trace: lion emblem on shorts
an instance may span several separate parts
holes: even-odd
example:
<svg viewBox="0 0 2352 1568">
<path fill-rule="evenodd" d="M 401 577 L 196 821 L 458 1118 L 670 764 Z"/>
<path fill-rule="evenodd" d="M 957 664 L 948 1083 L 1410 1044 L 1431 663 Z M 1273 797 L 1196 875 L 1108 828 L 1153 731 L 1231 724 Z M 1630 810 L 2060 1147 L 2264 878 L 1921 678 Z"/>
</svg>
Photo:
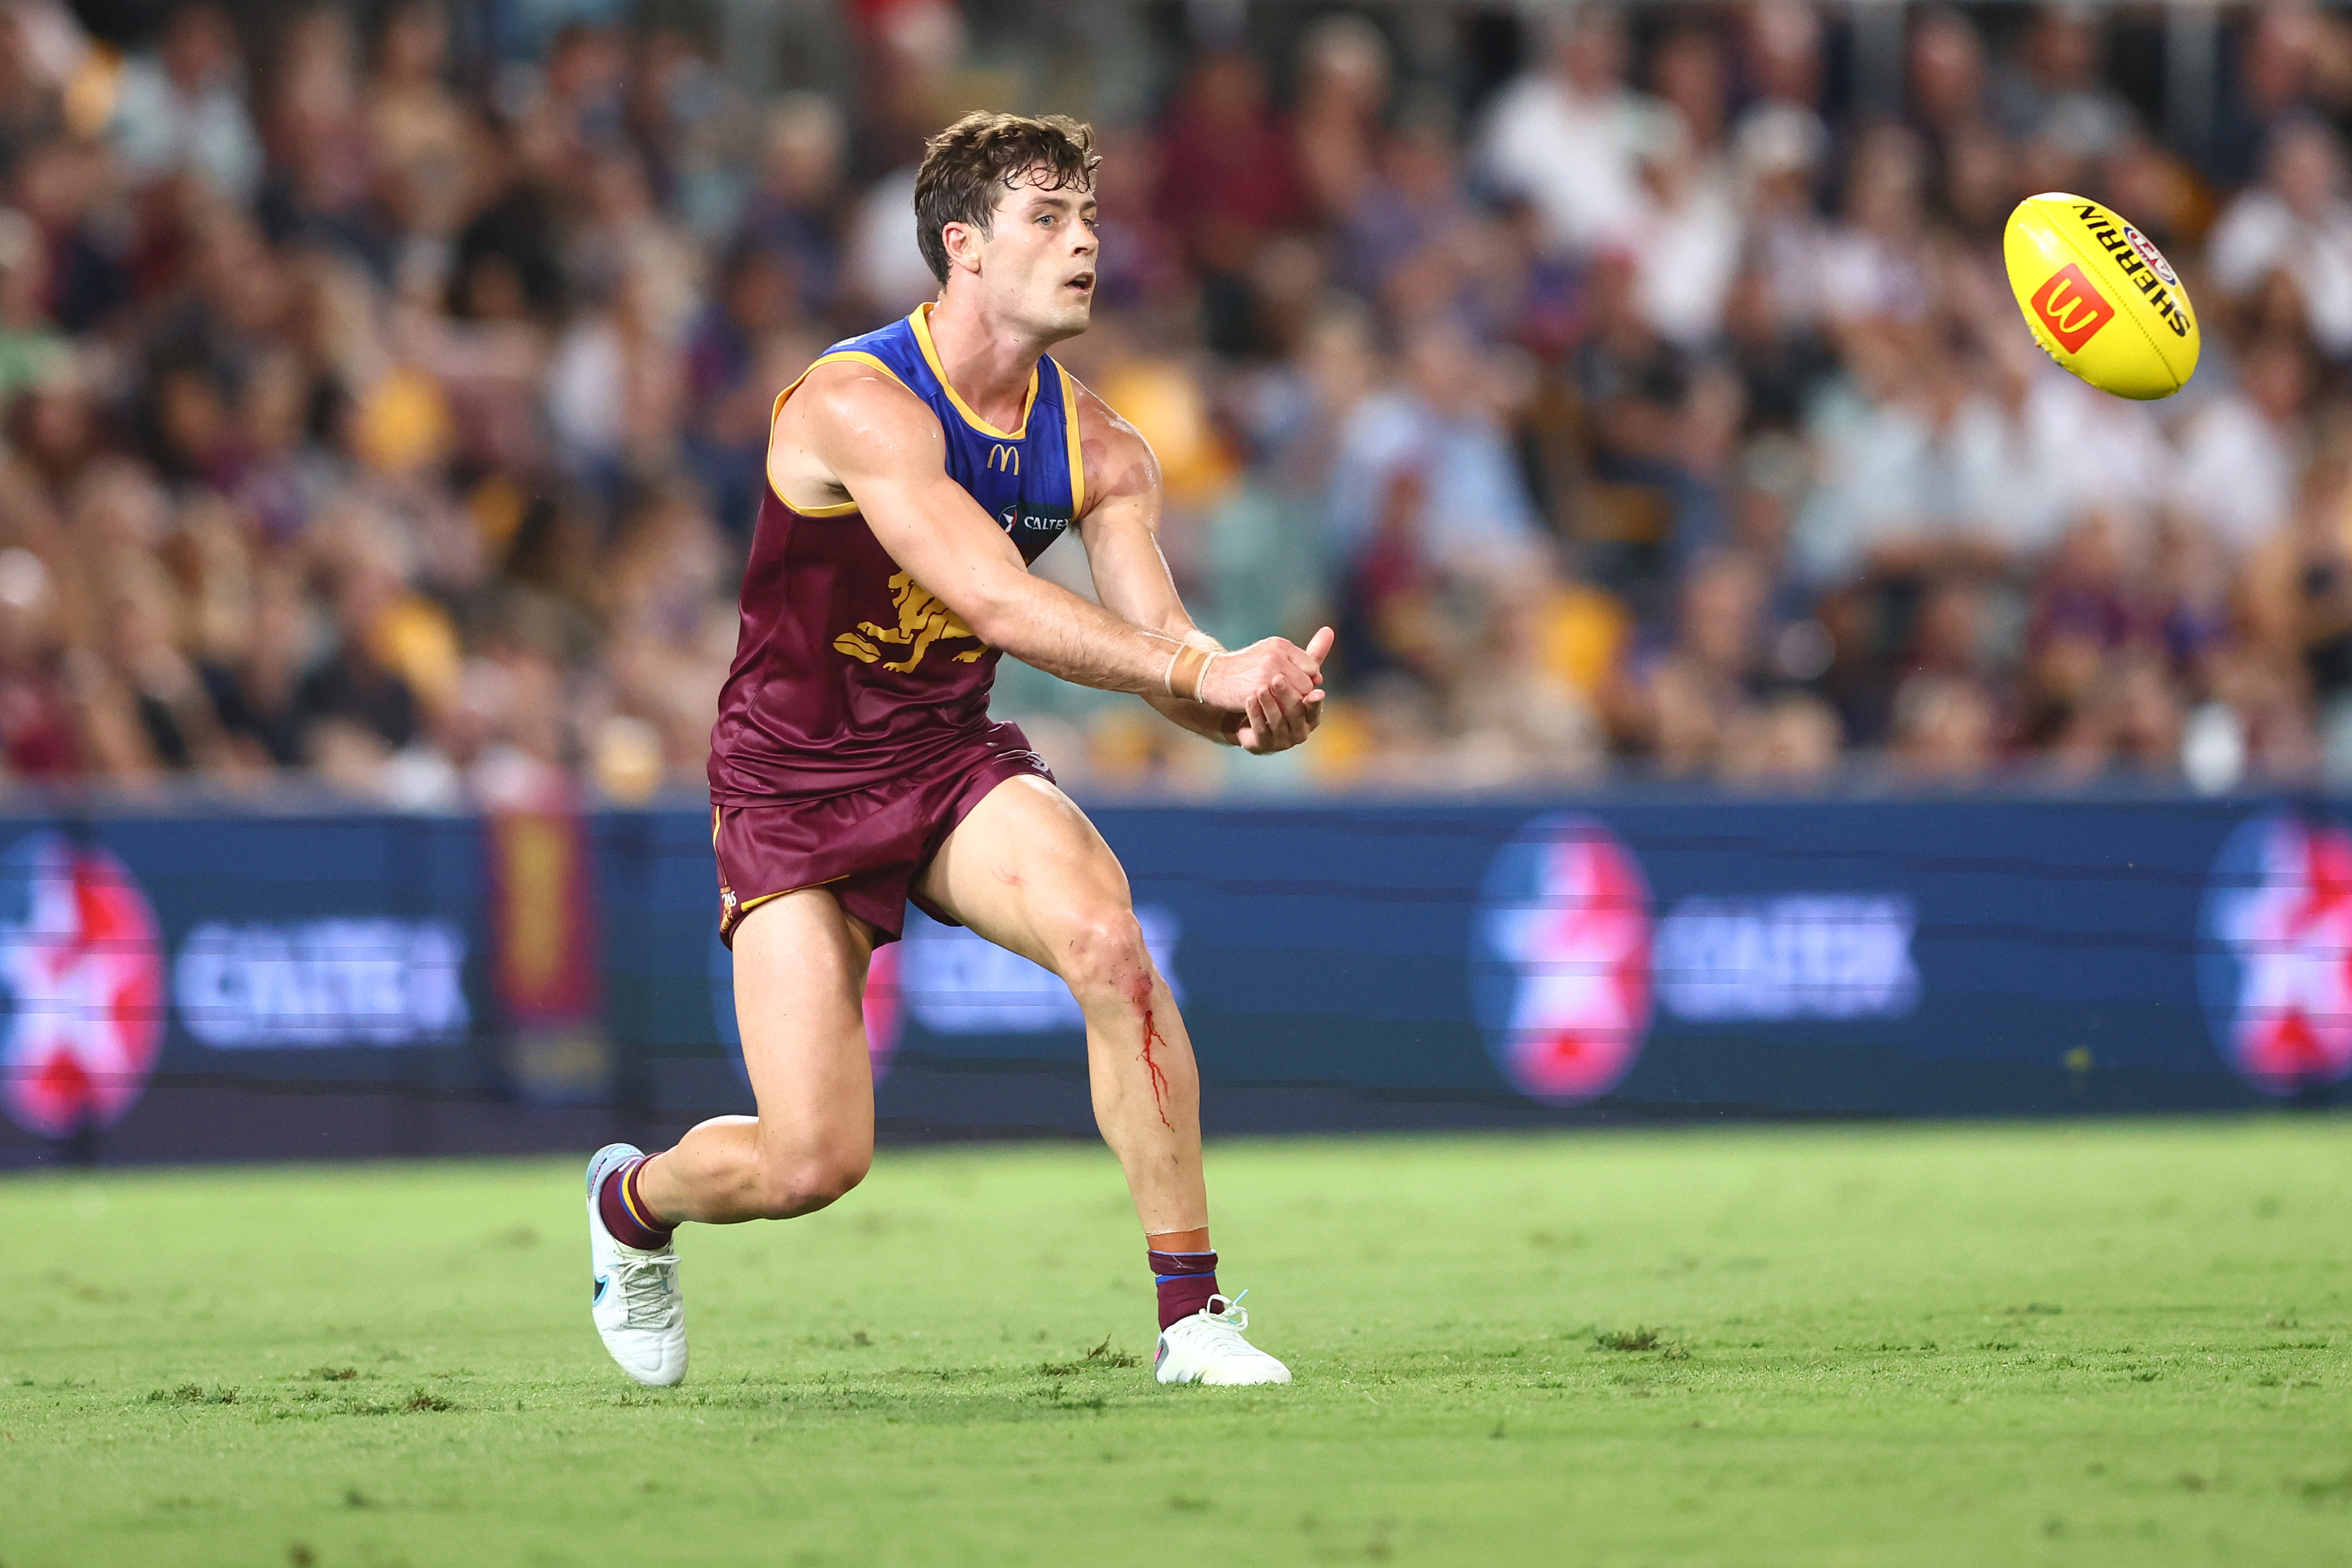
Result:
<svg viewBox="0 0 2352 1568">
<path fill-rule="evenodd" d="M 833 643 L 836 651 L 871 664 L 881 658 L 883 646 L 907 648 L 905 658 L 884 663 L 882 668 L 903 674 L 916 670 L 933 643 L 941 640 L 971 639 L 977 645 L 952 655 L 958 663 L 974 664 L 985 651 L 971 630 L 942 601 L 902 570 L 888 580 L 898 622 L 897 628 L 886 628 L 870 622 L 861 622 L 856 631 L 841 633 Z"/>
</svg>

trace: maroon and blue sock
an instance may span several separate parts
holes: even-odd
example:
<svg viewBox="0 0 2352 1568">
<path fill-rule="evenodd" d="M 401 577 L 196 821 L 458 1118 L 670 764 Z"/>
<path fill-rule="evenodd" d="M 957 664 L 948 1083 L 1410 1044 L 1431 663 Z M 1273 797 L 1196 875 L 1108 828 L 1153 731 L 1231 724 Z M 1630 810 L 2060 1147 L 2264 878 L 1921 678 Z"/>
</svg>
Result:
<svg viewBox="0 0 2352 1568">
<path fill-rule="evenodd" d="M 1215 1272 L 1218 1258 L 1216 1251 L 1172 1252 L 1151 1250 L 1147 1253 L 1158 1291 L 1160 1325 L 1162 1330 L 1205 1309 L 1211 1297 L 1219 1293 Z"/>
<path fill-rule="evenodd" d="M 637 1189 L 639 1171 L 651 1156 L 638 1155 L 613 1168 L 599 1188 L 599 1212 L 605 1228 L 621 1245 L 642 1250 L 656 1250 L 670 1243 L 675 1226 L 664 1225 L 642 1198 Z"/>
</svg>

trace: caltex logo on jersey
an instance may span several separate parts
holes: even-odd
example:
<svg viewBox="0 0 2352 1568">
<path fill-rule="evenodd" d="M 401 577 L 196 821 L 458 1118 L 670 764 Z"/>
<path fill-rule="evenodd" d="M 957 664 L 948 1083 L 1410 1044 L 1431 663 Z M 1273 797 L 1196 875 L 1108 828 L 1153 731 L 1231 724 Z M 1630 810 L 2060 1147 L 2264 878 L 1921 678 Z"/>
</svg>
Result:
<svg viewBox="0 0 2352 1568">
<path fill-rule="evenodd" d="M 2284 1094 L 2340 1080 L 2352 1072 L 2352 834 L 2336 822 L 2271 813 L 2244 823 L 2225 841 L 2210 878 L 2202 913 L 2199 967 L 2200 988 L 2216 1044 L 2237 1070 L 2264 1092 Z"/>
<path fill-rule="evenodd" d="M 88 1125 L 110 1126 L 137 1101 L 152 1070 L 163 1028 L 163 962 L 155 916 L 144 894 L 120 861 L 103 848 L 73 842 L 60 833 L 44 832 L 20 839 L 0 855 L 0 993 L 5 993 L 5 1019 L 0 1019 L 0 1093 L 9 1117 L 30 1131 L 51 1136 L 67 1136 Z"/>
<path fill-rule="evenodd" d="M 1587 817 L 1554 816 L 1533 822 L 1498 853 L 1481 886 L 1481 906 L 1472 931 L 1471 971 L 1474 1004 L 1493 1059 L 1521 1092 L 1552 1103 L 1576 1103 L 1607 1092 L 1632 1069 L 1652 1019 L 1650 892 L 1632 854 L 1606 828 Z"/>
</svg>

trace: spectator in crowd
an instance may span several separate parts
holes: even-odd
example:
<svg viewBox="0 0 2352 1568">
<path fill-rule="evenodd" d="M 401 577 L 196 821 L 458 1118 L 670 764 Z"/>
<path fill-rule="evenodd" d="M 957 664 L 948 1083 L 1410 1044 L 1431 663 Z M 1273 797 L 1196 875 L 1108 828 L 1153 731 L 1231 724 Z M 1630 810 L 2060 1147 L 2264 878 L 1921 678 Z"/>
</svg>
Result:
<svg viewBox="0 0 2352 1568">
<path fill-rule="evenodd" d="M 2240 14 L 2234 29 L 2235 68 L 2229 73 L 2199 162 L 2209 179 L 2222 188 L 2242 185 L 2255 175 L 2266 144 L 2284 120 L 2312 106 L 2316 64 L 2329 30 L 2316 8 L 2305 0 L 2265 0 Z M 2340 53 L 2342 36 L 2338 30 L 2332 42 Z"/>
<path fill-rule="evenodd" d="M 1526 195 L 1543 219 L 1550 244 L 1571 255 L 1589 255 L 1621 233 L 1644 204 L 1638 179 L 1638 157 L 1662 109 L 1626 87 L 1627 46 L 1622 21 L 1615 11 L 1601 5 L 1580 5 L 1544 26 L 1548 58 L 1502 91 L 1489 114 L 1481 155 L 1488 174 L 1499 186 Z"/>
<path fill-rule="evenodd" d="M 1383 113 L 1391 93 L 1392 65 L 1389 45 L 1378 27 L 1364 17 L 1341 14 L 1322 17 L 1308 30 L 1300 46 L 1298 107 L 1294 120 L 1295 157 L 1300 181 L 1315 216 L 1327 223 L 1342 221 L 1356 211 L 1377 169 Z"/>
<path fill-rule="evenodd" d="M 1264 239 L 1303 220 L 1307 199 L 1295 160 L 1295 143 L 1283 118 L 1270 103 L 1265 68 L 1254 56 L 1233 48 L 1205 52 L 1177 93 L 1160 131 L 1156 158 L 1160 177 L 1156 213 L 1165 233 L 1178 240 L 1202 287 L 1202 334 L 1212 348 L 1229 352 L 1249 353 L 1257 344 L 1247 277 Z"/>
<path fill-rule="evenodd" d="M 119 80 L 113 135 L 124 172 L 136 182 L 184 171 L 202 178 L 219 197 L 242 204 L 251 198 L 263 174 L 261 151 L 247 106 L 241 60 L 227 13 L 208 0 L 190 0 L 173 8 L 155 53 L 137 56 L 125 63 Z"/>
<path fill-rule="evenodd" d="M 1696 564 L 1683 583 L 1674 643 L 1663 655 L 1633 674 L 1633 689 L 1623 697 L 1628 739 L 1646 752 L 1660 774 L 1669 778 L 1706 777 L 1727 759 L 1728 746 L 1748 738 L 1755 722 L 1749 711 L 1763 686 L 1762 618 L 1769 582 L 1754 562 L 1736 552 L 1711 555 Z"/>
<path fill-rule="evenodd" d="M 2222 214 L 2208 243 L 2209 272 L 2228 300 L 2242 307 L 2279 277 L 2291 287 L 2316 347 L 2337 363 L 2352 362 L 2352 202 L 2347 199 L 2342 141 L 2332 128 L 2315 119 L 2293 119 L 2283 123 L 2272 137 L 2261 183 L 2248 186 Z"/>
<path fill-rule="evenodd" d="M 1687 350 L 1714 344 L 1722 330 L 1724 299 L 1740 258 L 1744 230 L 1724 162 L 1678 110 L 1651 120 L 1636 156 L 1644 203 L 1614 235 L 1614 246 L 1636 264 L 1641 309 L 1654 331 Z"/>
<path fill-rule="evenodd" d="M 2312 389 L 2308 347 L 2298 339 L 2276 334 L 2248 346 L 2239 369 L 2238 386 L 2208 397 L 2182 427 L 2171 499 L 2181 514 L 2211 532 L 2233 559 L 2241 559 L 2286 522 L 2305 456 L 2305 405 Z"/>
<path fill-rule="evenodd" d="M 846 130 L 836 106 L 814 92 L 787 93 L 768 113 L 761 179 L 745 203 L 736 243 L 739 251 L 767 256 L 800 311 L 822 317 L 836 309 L 841 300 L 845 187 Z"/>
<path fill-rule="evenodd" d="M 1896 695 L 1890 758 L 1898 779 L 1931 786 L 1962 786 L 1981 783 L 1994 766 L 1998 742 L 1996 708 L 1980 684 L 1962 676 L 1924 672 L 1906 679 Z"/>
<path fill-rule="evenodd" d="M 2035 10 L 2016 59 L 1995 72 L 1990 97 L 2000 134 L 2012 141 L 2048 140 L 2076 159 L 2103 157 L 2134 130 L 2135 115 L 2121 96 L 2101 78 L 2103 38 L 2093 16 L 2079 5 L 2046 3 Z"/>
<path fill-rule="evenodd" d="M 1360 402 L 1341 433 L 1335 459 L 1327 527 L 1331 548 L 1341 560 L 1354 558 L 1378 537 L 1402 541 L 1426 564 L 1459 574 L 1509 573 L 1539 551 L 1539 527 L 1496 407 L 1497 382 L 1489 361 L 1456 325 L 1438 320 L 1416 331 L 1404 354 L 1405 376 L 1399 385 Z"/>
</svg>

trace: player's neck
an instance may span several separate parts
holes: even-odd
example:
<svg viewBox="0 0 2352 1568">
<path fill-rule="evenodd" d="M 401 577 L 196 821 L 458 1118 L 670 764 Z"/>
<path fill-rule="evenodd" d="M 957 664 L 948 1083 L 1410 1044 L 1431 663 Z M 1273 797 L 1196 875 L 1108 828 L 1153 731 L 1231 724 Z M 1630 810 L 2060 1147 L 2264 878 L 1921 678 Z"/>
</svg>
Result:
<svg viewBox="0 0 2352 1568">
<path fill-rule="evenodd" d="M 1025 412 L 1031 380 L 1046 345 L 1029 334 L 988 320 L 979 308 L 952 296 L 932 306 L 928 318 L 929 329 L 943 377 L 968 408 L 987 422 L 1007 431 L 1020 426 Z"/>
</svg>

